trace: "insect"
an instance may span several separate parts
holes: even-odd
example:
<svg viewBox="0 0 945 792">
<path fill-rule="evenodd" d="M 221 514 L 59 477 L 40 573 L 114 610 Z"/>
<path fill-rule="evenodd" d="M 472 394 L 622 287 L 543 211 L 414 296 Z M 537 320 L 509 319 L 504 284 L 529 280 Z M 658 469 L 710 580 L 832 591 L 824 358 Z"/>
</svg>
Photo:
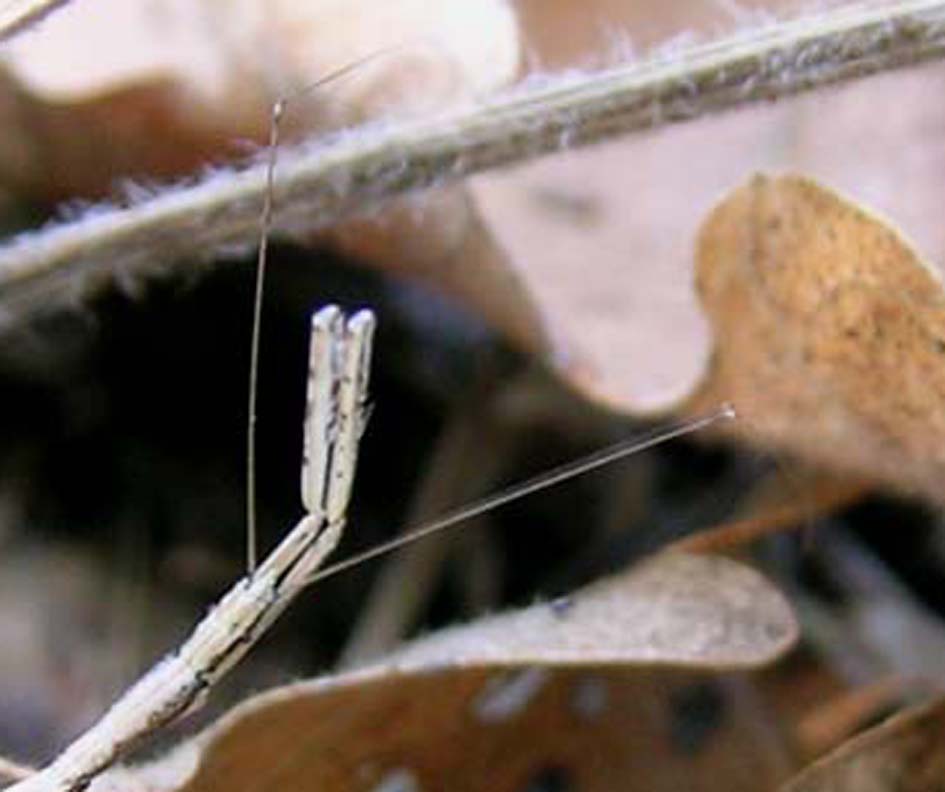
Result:
<svg viewBox="0 0 945 792">
<path fill-rule="evenodd" d="M 299 593 L 340 538 L 355 471 L 358 445 L 363 431 L 374 316 L 362 311 L 347 319 L 336 306 L 329 306 L 317 312 L 312 319 L 311 368 L 319 374 L 309 381 L 309 405 L 305 428 L 306 455 L 302 468 L 302 500 L 307 512 L 263 563 L 238 581 L 198 625 L 181 647 L 161 661 L 136 684 L 104 715 L 97 725 L 67 748 L 51 765 L 14 788 L 22 790 L 76 790 L 84 788 L 94 776 L 143 735 L 170 722 L 199 704 L 202 696 L 238 661 Z"/>
<path fill-rule="evenodd" d="M 313 317 L 300 498 L 306 513 L 262 563 L 256 561 L 252 474 L 248 495 L 247 574 L 232 586 L 175 652 L 162 659 L 134 685 L 88 731 L 64 750 L 52 763 L 13 788 L 20 790 L 80 790 L 140 739 L 199 705 L 213 686 L 243 656 L 306 586 L 377 556 L 447 528 L 466 519 L 668 439 L 694 431 L 735 414 L 728 405 L 708 415 L 628 440 L 472 503 L 357 556 L 322 567 L 340 538 L 354 479 L 360 439 L 365 428 L 368 380 L 375 318 L 369 310 L 348 317 L 334 305 L 316 311 Z M 253 422 L 259 330 L 258 318 L 271 215 L 278 121 L 286 100 L 279 101 L 273 111 L 266 201 L 262 213 L 258 288 L 256 294 L 257 318 L 254 328 L 248 460 L 251 474 L 254 465 Z"/>
</svg>

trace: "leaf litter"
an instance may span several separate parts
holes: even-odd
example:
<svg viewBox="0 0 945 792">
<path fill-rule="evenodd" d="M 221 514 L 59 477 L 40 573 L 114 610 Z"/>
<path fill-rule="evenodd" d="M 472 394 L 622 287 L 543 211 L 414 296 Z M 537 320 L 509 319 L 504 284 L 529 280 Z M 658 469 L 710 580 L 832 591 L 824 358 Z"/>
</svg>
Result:
<svg viewBox="0 0 945 792">
<path fill-rule="evenodd" d="M 566 603 L 545 603 L 442 631 L 402 648 L 378 664 L 359 670 L 278 689 L 249 700 L 189 748 L 180 748 L 168 758 L 169 773 L 156 766 L 141 768 L 144 779 L 156 773 L 167 779 L 176 768 L 187 773 L 163 788 L 188 790 L 267 783 L 286 788 L 374 789 L 380 775 L 402 766 L 411 772 L 420 788 L 464 788 L 465 769 L 500 750 L 511 725 L 525 717 L 533 698 L 546 697 L 545 688 L 572 689 L 572 716 L 555 710 L 566 702 L 546 700 L 529 720 L 582 716 L 592 721 L 614 707 L 610 687 L 633 686 L 632 670 L 663 666 L 720 671 L 764 665 L 785 652 L 798 637 L 790 606 L 770 584 L 750 569 L 725 559 L 671 553 L 656 557 L 608 581 L 602 581 L 570 596 Z M 513 754 L 468 782 L 477 789 L 491 777 L 498 788 L 515 789 L 520 774 L 544 752 L 546 762 L 580 776 L 590 771 L 571 752 L 557 757 L 554 733 L 546 724 L 532 737 L 531 750 Z M 599 759 L 611 769 L 609 783 L 631 783 L 624 751 L 610 748 Z M 435 749 L 430 743 L 445 728 L 450 743 Z M 628 716 L 634 708 L 630 700 L 619 706 Z M 467 738 L 479 743 L 477 751 L 467 751 Z M 506 729 L 487 730 L 491 723 L 507 724 Z"/>
<path fill-rule="evenodd" d="M 711 214 L 700 235 L 699 266 L 703 296 L 708 296 L 707 310 L 716 325 L 715 338 L 711 343 L 701 321 L 673 321 L 673 315 L 658 309 L 652 314 L 665 322 L 665 331 L 654 334 L 662 340 L 659 348 L 646 331 L 639 305 L 616 288 L 627 279 L 601 276 L 599 279 L 563 277 L 574 261 L 595 261 L 598 274 L 605 273 L 608 259 L 625 271 L 626 250 L 633 250 L 637 261 L 647 262 L 654 271 L 673 259 L 682 267 L 669 278 L 663 290 L 670 300 L 693 301 L 679 282 L 688 281 L 688 257 L 675 251 L 687 249 L 694 228 L 721 191 L 731 186 L 732 174 L 770 166 L 773 161 L 767 154 L 753 164 L 745 152 L 756 151 L 759 118 L 767 127 L 766 152 L 784 148 L 783 130 L 798 107 L 810 116 L 818 99 L 751 111 L 658 136 L 662 140 L 684 141 L 681 150 L 667 143 L 664 153 L 645 155 L 652 164 L 653 178 L 645 178 L 632 153 L 620 171 L 636 174 L 642 180 L 633 192 L 637 201 L 619 211 L 617 198 L 596 193 L 612 180 L 604 176 L 617 172 L 614 159 L 604 159 L 595 166 L 602 176 L 580 179 L 588 170 L 579 164 L 577 181 L 564 186 L 539 179 L 537 187 L 528 187 L 524 203 L 541 207 L 547 218 L 568 218 L 567 224 L 576 228 L 590 229 L 591 248 L 570 248 L 553 241 L 543 253 L 543 261 L 525 253 L 543 248 L 534 242 L 548 233 L 550 221 L 532 230 L 530 243 L 516 249 L 508 230 L 522 216 L 522 210 L 496 211 L 500 204 L 474 185 L 478 208 L 460 190 L 452 200 L 435 198 L 423 209 L 422 201 L 394 210 L 387 220 L 361 222 L 329 231 L 336 244 L 381 262 L 392 272 L 407 272 L 460 297 L 526 350 L 540 350 L 570 383 L 594 398 L 623 409 L 639 410 L 641 405 L 669 410 L 696 409 L 702 399 L 710 402 L 721 393 L 724 399 L 734 390 L 745 407 L 745 420 L 737 424 L 740 435 L 751 442 L 790 450 L 834 473 L 856 473 L 855 488 L 865 479 L 936 497 L 937 460 L 933 434 L 922 420 L 930 418 L 934 429 L 937 360 L 930 351 L 937 336 L 939 282 L 895 231 L 830 190 L 805 177 L 762 177 L 737 190 Z M 292 721 L 287 731 L 276 730 L 274 740 L 295 737 L 301 723 L 326 723 L 326 741 L 337 752 L 337 710 L 350 711 L 355 749 L 365 728 L 374 729 L 373 707 L 391 702 L 391 713 L 402 712 L 406 696 L 447 716 L 451 724 L 468 708 L 470 699 L 494 689 L 506 690 L 493 672 L 424 669 L 416 678 L 425 680 L 426 688 L 399 685 L 404 680 L 377 670 L 376 680 L 370 670 L 311 684 L 316 688 L 316 700 L 327 690 L 311 720 Z M 511 790 L 533 782 L 548 786 L 594 776 L 589 753 L 558 764 L 523 755 L 519 766 L 513 756 L 509 770 L 501 777 Z M 543 692 L 579 688 L 572 672 L 555 672 L 545 680 L 539 671 L 511 675 L 506 699 L 497 694 L 487 711 L 500 719 L 518 697 L 526 703 Z M 690 221 L 679 223 L 679 185 L 659 177 L 668 162 L 680 162 L 690 188 L 694 185 L 692 159 L 671 152 L 699 151 L 698 167 L 719 169 L 706 183 L 712 186 L 689 191 Z M 408 787 L 425 775 L 392 761 L 387 767 L 346 764 L 333 779 L 350 778 L 350 772 L 360 768 L 367 788 L 397 782 Z M 757 773 L 753 778 L 784 778 L 796 761 L 782 745 L 771 762 L 761 739 L 744 753 L 778 773 Z M 912 215 L 887 204 L 892 191 L 873 184 L 878 203 L 894 217 L 926 217 L 915 230 L 924 243 L 941 226 L 921 210 Z M 542 605 L 535 612 L 549 624 L 556 626 L 589 606 L 581 599 Z M 614 354 L 616 337 L 624 348 L 628 338 L 639 337 L 642 352 L 658 348 L 668 368 L 655 376 L 644 364 L 648 356 L 636 353 Z M 890 92 L 890 86 L 915 85 L 936 80 L 932 70 L 879 79 L 872 90 Z M 862 158 L 834 180 L 859 198 L 870 198 L 870 190 L 857 186 L 855 175 L 869 170 L 862 168 Z M 674 633 L 671 643 L 679 649 L 714 645 L 697 630 Z M 908 375 L 900 393 L 876 383 L 875 371 L 870 370 L 875 359 L 890 379 L 904 369 Z M 266 762 L 279 759 L 276 748 L 250 752 L 251 766 L 265 775 L 274 769 Z M 628 695 L 629 702 L 641 703 L 644 688 L 662 688 L 657 674 L 629 670 L 622 673 L 640 676 L 646 683 Z M 488 765 L 475 765 L 477 757 L 495 755 L 466 752 L 461 761 L 473 762 L 474 770 L 448 770 L 470 779 L 487 778 Z M 536 653 L 552 645 L 523 640 L 517 662 L 534 662 Z M 247 755 L 244 739 L 263 740 L 267 732 L 252 717 L 246 717 L 249 738 L 240 738 L 240 756 Z M 737 155 L 737 168 L 703 144 L 724 141 Z M 630 235 L 615 233 L 610 244 L 597 231 L 632 218 Z M 569 707 L 551 704 L 551 709 L 539 709 L 536 724 L 554 722 Z M 653 250 L 645 247 L 647 229 L 654 218 L 666 217 L 670 222 L 658 229 Z M 411 761 L 436 763 L 435 748 L 409 749 Z M 836 239 L 811 231 L 814 219 L 830 218 L 829 227 L 837 229 Z M 580 711 L 593 711 L 601 697 L 585 686 Z M 273 693 L 277 711 L 293 708 L 294 692 Z M 921 128 L 929 102 L 914 103 L 915 115 L 905 117 Z M 567 287 L 588 283 L 588 293 L 577 293 L 585 302 L 567 300 Z M 781 336 L 772 327 L 772 312 L 795 332 Z M 780 236 L 766 227 L 765 220 L 787 218 Z M 655 139 L 634 143 L 638 155 L 659 146 Z M 891 178 L 903 160 L 889 158 L 882 175 Z M 599 673 L 617 691 L 619 674 L 607 668 Z M 501 615 L 481 626 L 505 634 Z M 455 680 L 462 692 L 447 707 L 446 693 Z M 922 310 L 909 312 L 893 298 L 903 295 Z M 541 289 L 559 288 L 559 303 L 549 302 Z M 734 146 L 730 128 L 742 128 L 743 146 Z M 708 379 L 695 386 L 704 361 L 710 359 Z M 653 767 L 644 788 L 660 788 Z M 759 279 L 751 267 L 768 266 L 774 271 Z M 686 771 L 679 757 L 666 778 Z M 819 134 L 817 151 L 836 152 Z M 813 375 L 806 366 L 805 351 L 814 350 Z M 839 95 L 847 99 L 868 87 L 847 88 Z M 489 739 L 480 728 L 467 733 L 469 739 Z M 549 260 L 550 252 L 566 253 L 564 264 Z M 421 726 L 420 743 L 438 735 Z M 455 753 L 443 749 L 443 764 L 457 760 Z M 627 732 L 628 725 L 612 726 L 611 737 Z M 608 623 L 606 607 L 595 622 L 599 627 Z M 660 294 L 653 290 L 652 275 L 643 274 L 650 294 Z M 241 715 L 235 714 L 226 722 L 238 730 Z M 701 559 L 690 563 L 728 564 L 720 559 Z M 850 328 L 865 331 L 865 340 L 849 335 Z M 568 655 L 567 644 L 558 646 L 558 660 Z M 724 776 L 738 789 L 733 768 Z M 510 77 L 499 69 L 494 86 Z M 872 138 L 885 154 L 891 149 L 878 138 Z M 707 619 L 701 608 L 693 607 L 695 619 Z M 647 729 L 655 735 L 661 728 L 651 720 Z M 100 191 L 94 186 L 77 188 L 86 194 Z M 605 291 L 593 292 L 593 281 L 604 284 Z M 372 704 L 366 692 L 375 691 L 379 704 Z M 599 661 L 610 662 L 604 643 Z M 636 365 L 616 368 L 622 357 Z M 167 106 L 178 113 L 172 91 Z M 902 137 L 914 134 L 914 127 L 899 130 Z M 679 788 L 680 774 L 666 788 Z M 765 338 L 752 349 L 751 336 Z M 521 751 L 520 741 L 502 739 Z M 698 651 L 683 652 L 693 663 Z M 821 160 L 814 170 L 820 174 L 826 168 Z M 364 702 L 365 715 L 351 697 Z M 73 161 L 76 152 L 66 151 L 66 161 Z M 220 764 L 236 761 L 225 753 Z M 829 297 L 822 307 L 817 301 L 824 293 Z M 195 161 L 205 156 L 194 146 Z M 745 683 L 757 693 L 760 683 Z M 757 237 L 760 247 L 744 243 Z M 848 269 L 835 268 L 837 262 L 849 264 Z M 39 173 L 34 165 L 22 172 Z M 796 262 L 809 263 L 809 268 L 798 268 Z M 622 319 L 622 314 L 633 317 L 632 323 Z M 632 647 L 633 630 L 626 631 Z M 695 388 L 692 398 L 681 399 Z"/>
</svg>

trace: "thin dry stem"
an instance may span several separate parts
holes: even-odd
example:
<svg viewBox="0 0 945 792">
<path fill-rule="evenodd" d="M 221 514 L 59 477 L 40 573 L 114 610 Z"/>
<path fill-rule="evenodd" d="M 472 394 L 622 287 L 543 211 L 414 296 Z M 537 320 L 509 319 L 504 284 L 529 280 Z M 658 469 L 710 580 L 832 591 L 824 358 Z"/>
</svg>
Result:
<svg viewBox="0 0 945 792">
<path fill-rule="evenodd" d="M 829 84 L 940 58 L 945 54 L 945 1 L 909 0 L 871 9 L 854 7 L 740 35 L 667 58 L 659 58 L 600 72 L 531 82 L 493 100 L 433 117 L 390 125 L 378 124 L 337 136 L 333 140 L 283 151 L 277 185 L 280 204 L 273 217 L 273 229 L 285 233 L 309 232 L 356 213 L 365 212 L 406 191 L 445 184 L 472 173 L 646 129 L 689 120 L 728 109 L 808 91 Z M 240 171 L 219 171 L 192 185 L 165 190 L 126 209 L 100 208 L 75 221 L 23 236 L 0 250 L 0 305 L 13 320 L 22 313 L 69 303 L 101 286 L 120 270 L 124 278 L 151 273 L 174 261 L 256 243 L 258 209 L 266 190 L 266 164 L 261 162 Z"/>
</svg>

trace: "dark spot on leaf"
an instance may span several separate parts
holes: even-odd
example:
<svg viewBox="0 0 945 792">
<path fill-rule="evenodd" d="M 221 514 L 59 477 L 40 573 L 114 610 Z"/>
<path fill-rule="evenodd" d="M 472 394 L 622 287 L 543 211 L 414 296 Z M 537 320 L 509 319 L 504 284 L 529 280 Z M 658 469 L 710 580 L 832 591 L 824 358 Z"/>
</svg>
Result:
<svg viewBox="0 0 945 792">
<path fill-rule="evenodd" d="M 574 601 L 573 597 L 567 596 L 563 596 L 555 599 L 550 602 L 549 605 L 553 613 L 556 617 L 563 618 L 569 614 L 573 607 Z"/>
<path fill-rule="evenodd" d="M 726 703 L 724 692 L 718 684 L 712 681 L 706 680 L 685 687 L 675 692 L 671 699 L 670 740 L 674 750 L 684 754 L 692 754 L 701 750 L 721 726 L 724 720 Z"/>
</svg>

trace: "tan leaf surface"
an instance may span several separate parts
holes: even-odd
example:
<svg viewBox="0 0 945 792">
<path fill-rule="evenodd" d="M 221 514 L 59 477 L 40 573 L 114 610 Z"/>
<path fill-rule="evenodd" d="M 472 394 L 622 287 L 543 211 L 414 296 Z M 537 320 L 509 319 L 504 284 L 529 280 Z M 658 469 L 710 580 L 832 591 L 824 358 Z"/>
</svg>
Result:
<svg viewBox="0 0 945 792">
<path fill-rule="evenodd" d="M 207 736 L 195 775 L 183 784 L 161 787 L 189 792 L 220 789 L 249 790 L 263 786 L 287 790 L 370 790 L 391 789 L 520 791 L 540 782 L 595 792 L 618 790 L 717 790 L 753 790 L 778 783 L 791 763 L 783 743 L 756 724 L 763 714 L 742 680 L 709 680 L 699 675 L 624 669 L 533 669 L 507 674 L 476 668 L 400 673 L 371 673 L 294 686 L 262 696 L 238 709 Z M 702 738 L 674 730 L 674 709 L 705 694 L 717 697 L 723 713 Z"/>
<path fill-rule="evenodd" d="M 397 666 L 486 664 L 491 665 L 639 663 L 710 667 L 746 667 L 770 661 L 785 651 L 798 637 L 790 609 L 781 594 L 755 572 L 727 559 L 668 552 L 633 568 L 629 572 L 598 583 L 561 602 L 504 614 L 438 633 L 428 640 L 420 640 L 393 657 Z"/>
<path fill-rule="evenodd" d="M 939 278 L 890 225 L 804 177 L 758 177 L 729 196 L 709 217 L 698 239 L 698 288 L 715 333 L 717 345 L 711 369 L 696 403 L 713 403 L 720 398 L 732 399 L 743 419 L 730 429 L 836 468 L 855 471 L 940 500 L 945 464 L 945 299 Z"/>
<path fill-rule="evenodd" d="M 908 792 L 936 792 L 942 789 L 945 776 L 945 701 L 940 699 L 935 703 L 910 710 L 855 738 L 809 768 L 782 788 L 783 792 Z"/>
</svg>

